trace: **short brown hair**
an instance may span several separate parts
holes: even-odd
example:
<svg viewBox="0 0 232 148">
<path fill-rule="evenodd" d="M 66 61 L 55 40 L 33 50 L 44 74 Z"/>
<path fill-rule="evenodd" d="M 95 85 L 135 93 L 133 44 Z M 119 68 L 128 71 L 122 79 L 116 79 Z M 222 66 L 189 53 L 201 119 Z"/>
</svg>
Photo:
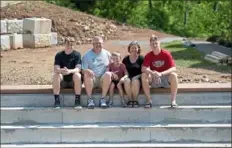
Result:
<svg viewBox="0 0 232 148">
<path fill-rule="evenodd" d="M 72 37 L 66 37 L 64 42 L 67 43 L 71 43 L 75 42 L 75 39 Z"/>
<path fill-rule="evenodd" d="M 128 49 L 129 54 L 130 52 L 130 50 L 131 46 L 136 45 L 138 46 L 138 52 L 136 53 L 140 54 L 141 52 L 141 48 L 138 42 L 139 41 L 133 41 L 129 44 Z"/>
<path fill-rule="evenodd" d="M 120 57 L 121 56 L 120 52 L 116 51 L 112 53 L 112 56 Z"/>
<path fill-rule="evenodd" d="M 153 35 L 150 37 L 150 43 L 152 40 L 156 40 L 155 41 L 159 40 L 158 37 L 159 36 Z"/>
</svg>

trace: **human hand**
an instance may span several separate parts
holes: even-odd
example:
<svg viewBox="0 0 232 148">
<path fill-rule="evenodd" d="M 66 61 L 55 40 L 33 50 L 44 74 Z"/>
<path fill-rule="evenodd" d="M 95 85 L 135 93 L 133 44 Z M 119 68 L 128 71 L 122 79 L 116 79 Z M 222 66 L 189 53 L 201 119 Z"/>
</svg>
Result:
<svg viewBox="0 0 232 148">
<path fill-rule="evenodd" d="M 152 75 L 156 77 L 161 77 L 163 75 L 159 72 L 155 71 L 153 71 Z"/>
<path fill-rule="evenodd" d="M 88 69 L 86 69 L 85 72 L 89 77 L 93 78 L 94 76 L 94 72 L 92 70 Z"/>
<path fill-rule="evenodd" d="M 65 75 L 69 75 L 71 72 L 72 71 L 66 68 L 68 67 L 65 67 L 61 69 L 61 74 Z"/>
</svg>

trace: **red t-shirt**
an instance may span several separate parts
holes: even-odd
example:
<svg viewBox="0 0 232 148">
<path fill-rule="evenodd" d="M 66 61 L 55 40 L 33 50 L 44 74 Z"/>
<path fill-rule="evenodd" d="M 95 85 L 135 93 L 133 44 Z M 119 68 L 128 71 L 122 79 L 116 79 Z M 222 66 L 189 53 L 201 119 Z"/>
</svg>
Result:
<svg viewBox="0 0 232 148">
<path fill-rule="evenodd" d="M 154 71 L 162 72 L 172 67 L 175 67 L 175 63 L 170 52 L 164 49 L 161 49 L 161 52 L 157 55 L 154 54 L 153 51 L 151 51 L 148 53 L 146 55 L 144 59 L 143 66 L 148 67 L 150 67 L 151 70 L 156 70 Z"/>
<path fill-rule="evenodd" d="M 115 63 L 110 63 L 109 66 L 109 71 L 112 72 L 113 72 L 118 76 L 119 80 L 126 74 L 126 68 L 124 64 L 122 63 L 119 64 L 121 65 L 117 67 L 113 64 Z"/>
</svg>

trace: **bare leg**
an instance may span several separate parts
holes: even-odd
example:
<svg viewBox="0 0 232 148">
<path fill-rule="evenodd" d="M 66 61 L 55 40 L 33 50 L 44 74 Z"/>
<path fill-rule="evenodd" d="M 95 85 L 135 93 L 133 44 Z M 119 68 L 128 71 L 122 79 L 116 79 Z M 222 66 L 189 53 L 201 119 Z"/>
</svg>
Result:
<svg viewBox="0 0 232 148">
<path fill-rule="evenodd" d="M 152 80 L 153 79 L 149 78 L 149 75 L 145 73 L 143 73 L 142 76 L 142 84 L 143 90 L 147 100 L 147 103 L 153 102 L 152 101 L 150 93 L 150 89 L 149 84 Z"/>
<path fill-rule="evenodd" d="M 111 83 L 109 93 L 109 98 L 112 99 L 113 98 L 115 85 L 114 83 Z"/>
<path fill-rule="evenodd" d="M 73 76 L 74 86 L 74 90 L 76 95 L 80 95 L 81 91 L 81 87 L 82 89 L 81 84 L 81 74 L 79 73 L 74 73 Z"/>
<path fill-rule="evenodd" d="M 137 79 L 136 79 L 132 81 L 132 88 L 131 86 L 132 90 L 132 98 L 134 101 L 138 101 L 137 100 L 139 94 L 140 88 L 140 81 Z"/>
<path fill-rule="evenodd" d="M 127 95 L 129 100 L 131 101 L 132 100 L 131 87 L 131 80 L 130 79 L 126 79 L 124 82 L 124 85 L 125 91 Z"/>
<path fill-rule="evenodd" d="M 122 86 L 122 84 L 118 83 L 117 86 L 119 92 L 120 98 L 124 98 L 124 94 Z"/>
<path fill-rule="evenodd" d="M 178 78 L 176 73 L 173 72 L 169 74 L 169 80 L 171 87 L 171 101 L 172 103 L 176 103 L 176 97 L 178 89 Z"/>
<path fill-rule="evenodd" d="M 60 91 L 60 83 L 63 79 L 63 78 L 62 74 L 60 74 L 54 73 L 53 76 L 53 82 L 52 80 L 53 84 L 52 82 L 53 86 L 52 84 L 53 88 L 53 91 L 54 95 L 59 95 Z"/>
<path fill-rule="evenodd" d="M 107 95 L 111 82 L 111 73 L 110 72 L 106 72 L 103 76 L 102 89 L 102 98 L 105 98 L 106 94 Z"/>
<path fill-rule="evenodd" d="M 87 94 L 89 98 L 92 98 L 92 94 L 93 84 L 93 78 L 90 77 L 86 74 L 84 74 L 84 83 L 86 91 Z"/>
</svg>

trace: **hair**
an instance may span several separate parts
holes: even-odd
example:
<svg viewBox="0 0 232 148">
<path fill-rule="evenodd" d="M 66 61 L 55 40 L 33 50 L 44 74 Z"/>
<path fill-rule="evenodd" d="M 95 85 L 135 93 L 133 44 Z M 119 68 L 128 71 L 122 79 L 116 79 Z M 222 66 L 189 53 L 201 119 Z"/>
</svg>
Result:
<svg viewBox="0 0 232 148">
<path fill-rule="evenodd" d="M 112 53 L 112 56 L 121 57 L 121 56 L 120 52 L 116 51 Z"/>
<path fill-rule="evenodd" d="M 153 40 L 158 41 L 159 40 L 158 36 L 154 35 L 153 34 L 150 38 L 150 42 Z"/>
<path fill-rule="evenodd" d="M 66 37 L 65 39 L 65 43 L 70 43 L 75 42 L 75 39 L 72 37 Z"/>
<path fill-rule="evenodd" d="M 138 48 L 138 52 L 136 53 L 140 54 L 141 52 L 141 48 L 138 42 L 139 41 L 132 41 L 128 46 L 128 51 L 130 54 L 130 50 L 131 46 L 136 45 L 137 45 Z"/>
<path fill-rule="evenodd" d="M 96 40 L 102 40 L 103 42 L 103 38 L 100 36 L 97 36 L 93 37 L 92 41 L 93 39 L 93 41 Z"/>
</svg>

